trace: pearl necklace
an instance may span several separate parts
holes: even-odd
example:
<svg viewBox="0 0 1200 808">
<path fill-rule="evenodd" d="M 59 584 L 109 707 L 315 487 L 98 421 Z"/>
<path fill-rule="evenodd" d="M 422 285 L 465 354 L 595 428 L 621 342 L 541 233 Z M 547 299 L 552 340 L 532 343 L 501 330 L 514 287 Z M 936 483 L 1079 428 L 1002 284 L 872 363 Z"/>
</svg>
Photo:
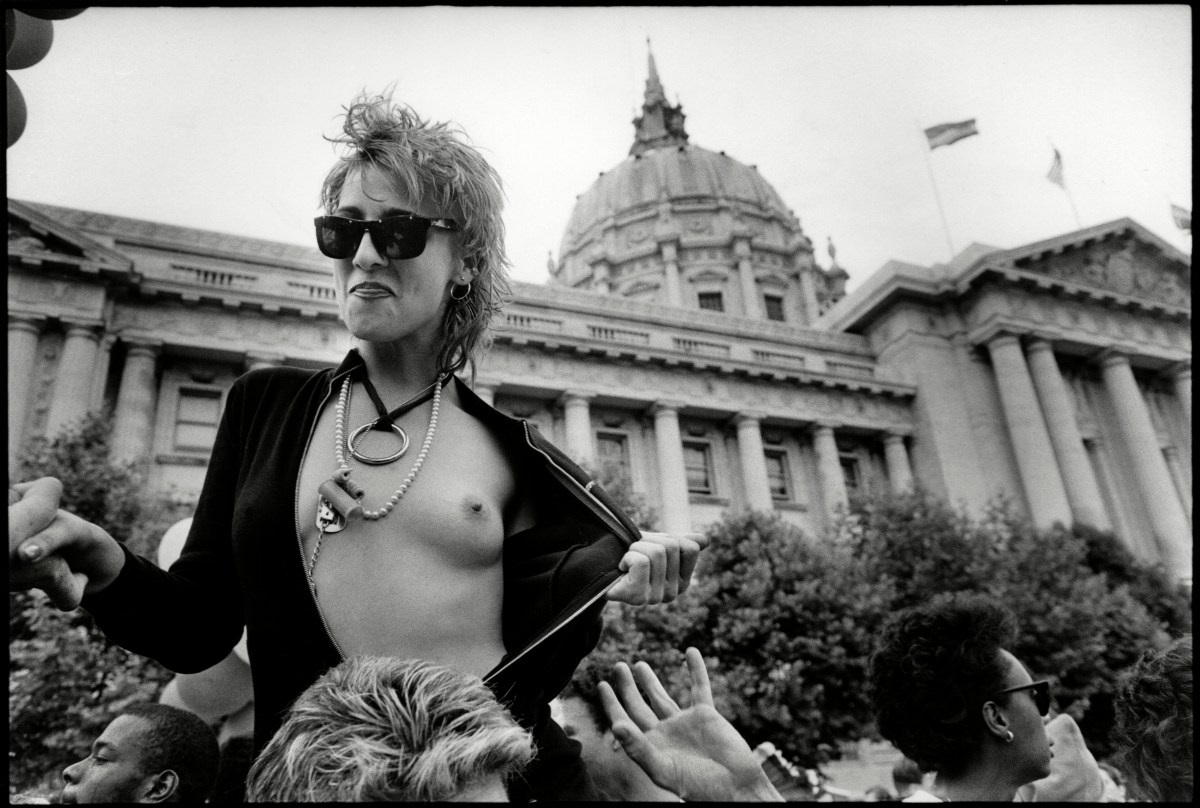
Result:
<svg viewBox="0 0 1200 808">
<path fill-rule="evenodd" d="M 362 486 L 351 479 L 351 470 L 345 455 L 347 423 L 352 384 L 349 376 L 343 383 L 336 409 L 335 441 L 334 454 L 338 468 L 332 479 L 323 483 L 319 490 L 317 525 L 319 532 L 308 569 L 309 584 L 315 589 L 312 577 L 324 534 L 340 532 L 352 516 L 359 515 L 369 520 L 378 520 L 386 517 L 395 507 L 413 483 L 428 455 L 438 422 L 443 378 L 440 374 L 435 381 L 430 421 L 424 441 L 413 466 L 399 487 L 378 510 L 363 509 L 359 502 L 366 494 Z"/>
</svg>

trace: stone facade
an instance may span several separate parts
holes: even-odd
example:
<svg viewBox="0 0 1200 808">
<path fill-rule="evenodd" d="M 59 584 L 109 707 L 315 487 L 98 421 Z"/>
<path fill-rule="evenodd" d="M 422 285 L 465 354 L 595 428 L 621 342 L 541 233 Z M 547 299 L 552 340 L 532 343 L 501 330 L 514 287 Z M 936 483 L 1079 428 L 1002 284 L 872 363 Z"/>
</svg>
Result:
<svg viewBox="0 0 1200 808">
<path fill-rule="evenodd" d="M 495 344 L 478 368 L 474 389 L 502 411 L 526 419 L 579 460 L 619 465 L 672 531 L 700 528 L 730 508 L 773 508 L 812 534 L 829 525 L 852 492 L 905 488 L 914 482 L 976 513 L 1005 496 L 1040 524 L 1076 521 L 1114 530 L 1142 559 L 1162 561 L 1181 578 L 1191 579 L 1191 393 L 1190 258 L 1126 218 L 1013 250 L 973 244 L 948 264 L 925 267 L 890 261 L 847 296 L 831 244 L 829 268 L 818 267 L 798 220 L 753 168 L 687 143 L 681 107 L 668 107 L 653 64 L 631 156 L 580 196 L 549 285 L 520 284 L 496 327 Z M 149 464 L 154 486 L 186 502 L 200 490 L 224 397 L 237 376 L 250 369 L 284 364 L 312 368 L 337 364 L 351 344 L 338 319 L 328 260 L 307 248 L 9 199 L 8 290 L 9 470 L 28 439 L 57 432 L 93 409 L 111 408 L 116 426 L 113 455 Z M 702 294 L 720 294 L 724 311 L 707 310 Z"/>
</svg>

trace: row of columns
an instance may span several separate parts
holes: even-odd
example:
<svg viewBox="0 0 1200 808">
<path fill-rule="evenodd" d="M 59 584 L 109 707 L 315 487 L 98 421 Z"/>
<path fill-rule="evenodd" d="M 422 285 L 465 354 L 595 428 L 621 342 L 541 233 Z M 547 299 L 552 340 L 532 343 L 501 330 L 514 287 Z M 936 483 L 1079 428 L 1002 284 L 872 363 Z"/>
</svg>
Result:
<svg viewBox="0 0 1200 808">
<path fill-rule="evenodd" d="M 686 405 L 682 402 L 661 400 L 654 403 L 649 410 L 653 418 L 659 489 L 664 531 L 685 532 L 692 530 L 679 412 Z M 769 509 L 773 507 L 761 429 L 763 414 L 744 410 L 734 416 L 746 506 L 756 509 Z M 818 423 L 811 428 L 823 509 L 830 516 L 849 501 L 835 436 L 836 424 Z M 569 389 L 561 398 L 564 410 L 566 450 L 573 457 L 588 464 L 594 457 L 589 393 Z M 904 490 L 912 484 L 913 478 L 903 435 L 894 432 L 884 438 L 885 457 L 890 481 L 895 491 Z M 475 391 L 491 403 L 494 396 L 494 389 L 480 385 Z"/>
<path fill-rule="evenodd" d="M 50 393 L 44 434 L 52 437 L 102 403 L 111 350 L 116 339 L 113 335 L 103 335 L 98 324 L 64 322 L 65 334 L 61 353 Z M 148 458 L 152 448 L 158 395 L 157 365 L 162 345 L 156 341 L 122 338 L 125 355 L 115 406 L 111 456 L 116 460 L 140 462 Z M 11 475 L 15 470 L 24 442 L 28 410 L 32 403 L 37 372 L 38 348 L 47 319 L 38 315 L 10 314 L 8 321 L 8 467 Z M 282 355 L 247 352 L 246 370 L 276 366 L 285 361 Z"/>
<path fill-rule="evenodd" d="M 1075 411 L 1051 345 L 1046 339 L 1032 338 L 1023 346 L 1017 335 L 1005 333 L 996 336 L 987 343 L 999 391 L 1001 406 L 1016 460 L 1017 468 L 1034 524 L 1045 527 L 1057 522 L 1069 524 L 1073 521 L 1109 530 L 1112 526 L 1075 417 Z M 1147 507 L 1156 544 L 1164 560 L 1176 573 L 1190 577 L 1191 561 L 1190 529 L 1184 501 L 1162 451 L 1147 407 L 1135 380 L 1127 355 L 1108 350 L 1098 358 L 1105 390 L 1115 409 L 1121 439 L 1129 452 L 1139 492 Z M 1172 376 L 1177 396 L 1190 424 L 1191 402 L 1191 368 L 1179 367 Z"/>
</svg>

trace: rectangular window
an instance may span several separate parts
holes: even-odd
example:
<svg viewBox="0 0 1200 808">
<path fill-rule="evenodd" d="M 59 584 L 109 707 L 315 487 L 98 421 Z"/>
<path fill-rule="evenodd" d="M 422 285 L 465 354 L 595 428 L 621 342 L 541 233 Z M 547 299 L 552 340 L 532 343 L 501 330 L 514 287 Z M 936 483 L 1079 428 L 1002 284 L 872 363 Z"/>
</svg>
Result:
<svg viewBox="0 0 1200 808">
<path fill-rule="evenodd" d="M 772 500 L 790 501 L 792 497 L 787 454 L 784 450 L 766 450 L 764 454 L 766 462 L 767 476 Z"/>
<path fill-rule="evenodd" d="M 625 481 L 630 481 L 630 468 L 627 437 L 623 434 L 600 432 L 596 434 L 597 457 L 602 468 L 611 469 Z"/>
<path fill-rule="evenodd" d="M 684 463 L 689 493 L 704 494 L 713 494 L 711 455 L 711 449 L 708 443 L 701 442 L 683 442 Z"/>
<path fill-rule="evenodd" d="M 722 312 L 724 311 L 723 302 L 723 297 L 721 292 L 701 292 L 697 295 L 700 309 Z"/>
<path fill-rule="evenodd" d="M 774 295 L 765 295 L 764 300 L 766 316 L 768 320 L 781 321 L 785 321 L 784 310 L 784 302 L 782 297 Z"/>
<path fill-rule="evenodd" d="M 221 391 L 213 389 L 189 388 L 180 388 L 174 435 L 174 448 L 178 450 L 201 451 L 211 451 L 214 443 L 220 417 L 221 401 Z"/>
<path fill-rule="evenodd" d="M 842 454 L 839 459 L 843 474 L 846 489 L 848 493 L 853 493 L 858 491 L 862 485 L 862 481 L 859 460 L 856 456 Z"/>
</svg>

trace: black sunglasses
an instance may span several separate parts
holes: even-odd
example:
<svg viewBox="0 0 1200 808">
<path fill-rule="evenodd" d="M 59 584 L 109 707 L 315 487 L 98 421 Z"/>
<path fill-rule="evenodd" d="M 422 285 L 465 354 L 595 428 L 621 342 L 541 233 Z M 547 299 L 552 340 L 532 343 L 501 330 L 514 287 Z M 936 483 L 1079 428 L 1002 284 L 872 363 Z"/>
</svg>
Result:
<svg viewBox="0 0 1200 808">
<path fill-rule="evenodd" d="M 1047 716 L 1049 711 L 1051 702 L 1050 682 L 1046 679 L 1028 684 L 1002 690 L 993 695 L 997 696 L 1029 689 L 1033 689 L 1033 696 L 1035 704 L 1041 716 Z"/>
<path fill-rule="evenodd" d="M 425 248 L 427 234 L 430 226 L 455 232 L 460 228 L 454 220 L 445 218 L 433 219 L 410 214 L 404 214 L 377 220 L 360 220 L 337 216 L 319 216 L 314 220 L 318 246 L 321 252 L 328 257 L 336 259 L 352 258 L 358 250 L 364 232 L 369 231 L 374 245 L 379 254 L 390 259 L 407 259 L 419 256 Z"/>
</svg>

